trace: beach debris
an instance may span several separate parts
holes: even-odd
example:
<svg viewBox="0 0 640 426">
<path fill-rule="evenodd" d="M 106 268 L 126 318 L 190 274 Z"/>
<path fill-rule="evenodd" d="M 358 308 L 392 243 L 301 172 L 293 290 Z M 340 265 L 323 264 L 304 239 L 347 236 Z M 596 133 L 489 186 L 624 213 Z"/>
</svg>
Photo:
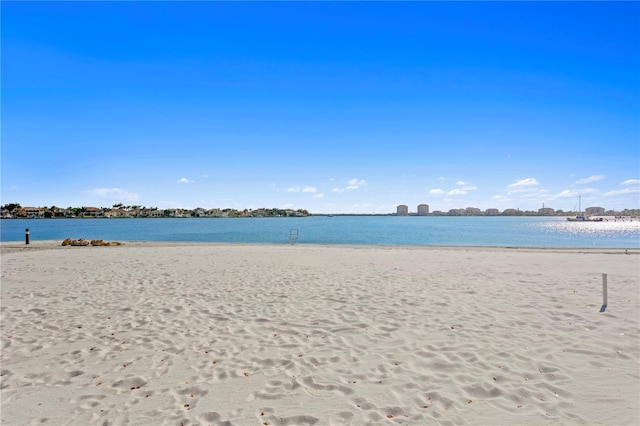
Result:
<svg viewBox="0 0 640 426">
<path fill-rule="evenodd" d="M 63 247 L 68 245 L 73 246 L 87 246 L 91 243 L 89 241 L 83 238 L 77 239 L 75 240 L 70 238 L 66 238 L 62 243 Z"/>
<path fill-rule="evenodd" d="M 123 244 L 119 242 L 107 242 L 103 240 L 92 240 L 91 243 L 92 246 L 118 246 Z"/>
<path fill-rule="evenodd" d="M 63 246 L 90 246 L 88 245 L 95 246 L 119 246 L 124 244 L 120 242 L 107 242 L 103 240 L 92 240 L 90 241 L 84 238 L 77 239 L 67 238 L 60 244 Z"/>
</svg>

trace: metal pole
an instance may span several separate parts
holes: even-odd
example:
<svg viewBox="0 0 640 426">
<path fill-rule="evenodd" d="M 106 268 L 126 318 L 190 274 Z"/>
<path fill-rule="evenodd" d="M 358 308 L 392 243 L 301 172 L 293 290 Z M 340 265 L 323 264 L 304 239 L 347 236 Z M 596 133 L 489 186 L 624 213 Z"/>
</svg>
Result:
<svg viewBox="0 0 640 426">
<path fill-rule="evenodd" d="M 25 233 L 25 244 L 28 245 L 29 245 L 30 241 L 30 233 L 29 228 L 26 228 Z"/>
<path fill-rule="evenodd" d="M 606 308 L 608 303 L 607 284 L 607 274 L 603 272 L 602 277 L 603 298 L 603 304 L 600 310 L 600 312 L 604 312 Z"/>
</svg>

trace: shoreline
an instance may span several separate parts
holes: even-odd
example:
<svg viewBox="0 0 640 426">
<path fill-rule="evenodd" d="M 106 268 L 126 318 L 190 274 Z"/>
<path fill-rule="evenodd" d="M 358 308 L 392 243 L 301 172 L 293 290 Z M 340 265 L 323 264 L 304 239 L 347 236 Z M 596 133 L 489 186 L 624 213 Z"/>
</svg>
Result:
<svg viewBox="0 0 640 426">
<path fill-rule="evenodd" d="M 118 249 L 126 247 L 169 247 L 174 246 L 178 247 L 201 246 L 223 247 L 227 246 L 282 247 L 290 246 L 326 248 L 377 249 L 420 250 L 435 250 L 458 251 L 463 250 L 486 251 L 512 251 L 535 252 L 583 253 L 618 254 L 640 255 L 640 247 L 621 248 L 617 247 L 547 247 L 525 246 L 500 246 L 434 245 L 362 244 L 298 243 L 293 244 L 286 242 L 279 243 L 265 242 L 209 242 L 187 241 L 133 241 L 119 240 L 123 245 L 109 248 Z M 0 253 L 7 253 L 16 251 L 37 250 L 67 249 L 71 250 L 104 249 L 105 247 L 86 246 L 82 247 L 62 246 L 62 241 L 54 240 L 31 240 L 29 245 L 19 241 L 6 241 L 0 242 Z"/>
</svg>

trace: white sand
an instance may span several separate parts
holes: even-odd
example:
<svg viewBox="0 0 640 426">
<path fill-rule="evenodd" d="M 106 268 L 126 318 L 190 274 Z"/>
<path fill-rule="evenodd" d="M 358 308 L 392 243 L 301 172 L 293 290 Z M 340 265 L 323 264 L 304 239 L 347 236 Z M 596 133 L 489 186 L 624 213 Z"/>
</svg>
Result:
<svg viewBox="0 0 640 426">
<path fill-rule="evenodd" d="M 637 250 L 568 250 L 240 245 L 130 244 L 119 247 L 57 247 L 52 243 L 2 245 L 1 306 L 1 425 L 52 424 L 210 425 L 467 424 L 497 425 L 586 424 L 629 425 L 640 423 L 640 256 Z M 602 273 L 608 273 L 609 308 L 602 314 Z"/>
</svg>

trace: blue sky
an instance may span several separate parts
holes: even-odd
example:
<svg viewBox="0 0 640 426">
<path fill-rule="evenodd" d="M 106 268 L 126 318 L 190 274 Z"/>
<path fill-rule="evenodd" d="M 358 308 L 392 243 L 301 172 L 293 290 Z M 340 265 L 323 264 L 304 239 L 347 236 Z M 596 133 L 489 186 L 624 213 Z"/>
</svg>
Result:
<svg viewBox="0 0 640 426">
<path fill-rule="evenodd" d="M 640 3 L 636 2 L 238 2 L 1 2 L 2 117 L 1 203 L 19 202 L 24 206 L 110 206 L 119 203 L 167 208 L 256 208 L 261 207 L 304 208 L 317 213 L 389 213 L 399 204 L 429 204 L 432 211 L 468 207 L 531 210 L 544 206 L 565 210 L 576 209 L 581 194 L 583 207 L 599 205 L 608 209 L 640 208 Z"/>
</svg>

